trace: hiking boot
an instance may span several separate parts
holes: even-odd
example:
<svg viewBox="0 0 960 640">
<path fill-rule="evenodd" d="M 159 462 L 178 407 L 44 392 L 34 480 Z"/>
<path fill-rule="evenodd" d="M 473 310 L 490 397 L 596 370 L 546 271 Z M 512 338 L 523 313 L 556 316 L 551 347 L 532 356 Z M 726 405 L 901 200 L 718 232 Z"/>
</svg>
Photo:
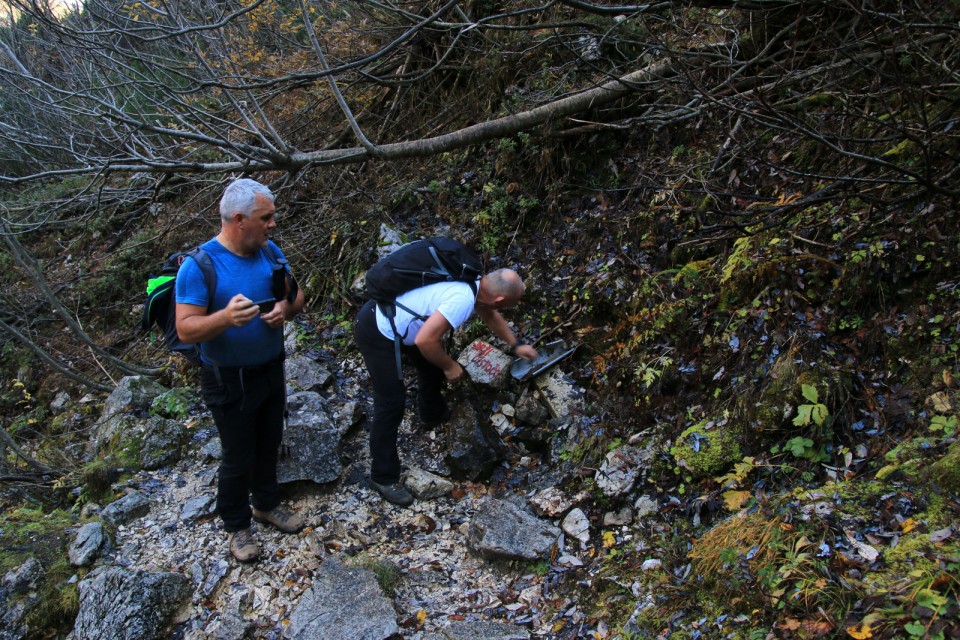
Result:
<svg viewBox="0 0 960 640">
<path fill-rule="evenodd" d="M 270 524 L 281 532 L 289 534 L 296 533 L 303 529 L 305 525 L 304 519 L 298 514 L 292 510 L 282 506 L 278 506 L 270 511 L 264 512 L 254 508 L 252 510 L 253 519 L 258 522 Z"/>
<path fill-rule="evenodd" d="M 386 500 L 391 503 L 400 506 L 408 506 L 413 503 L 414 497 L 401 482 L 386 485 L 382 485 L 370 479 L 369 484 L 375 490 Z"/>
<path fill-rule="evenodd" d="M 449 421 L 453 413 L 453 408 L 448 403 L 444 408 L 440 416 L 430 419 L 424 419 L 421 413 L 420 421 L 423 428 L 428 429 L 433 429 Z"/>
<path fill-rule="evenodd" d="M 234 558 L 243 563 L 255 561 L 259 555 L 259 546 L 252 533 L 250 527 L 236 532 L 230 533 L 229 540 L 229 549 Z"/>
</svg>

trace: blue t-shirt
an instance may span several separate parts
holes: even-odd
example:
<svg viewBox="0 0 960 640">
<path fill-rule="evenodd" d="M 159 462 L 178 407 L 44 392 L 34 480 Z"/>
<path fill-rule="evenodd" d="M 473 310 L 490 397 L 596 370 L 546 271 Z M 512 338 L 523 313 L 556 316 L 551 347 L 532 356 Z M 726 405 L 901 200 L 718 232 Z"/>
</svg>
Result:
<svg viewBox="0 0 960 640">
<path fill-rule="evenodd" d="M 241 293 L 254 302 L 273 298 L 271 280 L 274 262 L 265 254 L 266 248 L 251 256 L 238 256 L 227 249 L 214 238 L 201 245 L 213 261 L 217 275 L 216 292 L 208 292 L 201 269 L 193 259 L 184 260 L 177 275 L 175 292 L 177 303 L 206 307 L 209 314 L 223 309 L 236 294 Z M 283 346 L 282 329 L 270 328 L 259 315 L 242 327 L 230 327 L 212 340 L 200 344 L 201 358 L 205 363 L 223 366 L 256 366 L 270 361 L 280 356 Z M 271 241 L 272 247 L 277 255 L 283 255 Z"/>
</svg>

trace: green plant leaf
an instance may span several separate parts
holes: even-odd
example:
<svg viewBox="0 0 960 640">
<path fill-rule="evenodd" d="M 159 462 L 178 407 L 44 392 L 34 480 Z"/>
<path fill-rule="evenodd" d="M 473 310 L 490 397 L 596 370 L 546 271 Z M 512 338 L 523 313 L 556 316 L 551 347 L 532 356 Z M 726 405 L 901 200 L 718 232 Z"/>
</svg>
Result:
<svg viewBox="0 0 960 640">
<path fill-rule="evenodd" d="M 828 417 L 829 413 L 825 405 L 821 404 L 814 404 L 811 409 L 811 415 L 814 421 L 817 426 L 822 426 Z"/>
<path fill-rule="evenodd" d="M 811 412 L 814 405 L 808 405 L 800 405 L 798 408 L 798 415 L 793 420 L 793 424 L 797 426 L 802 426 L 810 424 L 811 420 Z"/>
<path fill-rule="evenodd" d="M 793 455 L 797 457 L 802 457 L 808 449 L 813 447 L 813 442 L 810 438 L 794 437 L 787 442 L 786 446 Z"/>
<path fill-rule="evenodd" d="M 816 404 L 818 401 L 818 393 L 816 389 L 813 385 L 803 384 L 801 389 L 803 397 L 811 403 Z"/>
</svg>

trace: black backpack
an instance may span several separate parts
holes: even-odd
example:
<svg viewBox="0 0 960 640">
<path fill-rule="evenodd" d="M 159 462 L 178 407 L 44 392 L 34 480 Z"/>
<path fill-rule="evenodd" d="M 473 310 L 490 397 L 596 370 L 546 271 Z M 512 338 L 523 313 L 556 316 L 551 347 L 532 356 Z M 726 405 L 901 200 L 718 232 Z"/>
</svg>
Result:
<svg viewBox="0 0 960 640">
<path fill-rule="evenodd" d="M 140 326 L 143 331 L 149 331 L 154 324 L 162 328 L 168 349 L 186 357 L 191 363 L 201 364 L 199 344 L 186 344 L 179 339 L 176 327 L 175 281 L 181 265 L 188 257 L 194 259 L 201 270 L 207 290 L 211 292 L 215 291 L 217 283 L 216 269 L 210 256 L 204 249 L 198 247 L 189 251 L 170 254 L 163 263 L 159 275 L 149 278 L 146 289 L 147 297 Z M 272 287 L 275 298 L 280 299 L 288 288 L 287 298 L 291 301 L 295 299 L 297 294 L 297 284 L 286 268 L 287 260 L 281 257 L 272 249 L 272 245 L 267 245 L 268 249 L 265 253 L 273 264 L 273 274 Z"/>
<path fill-rule="evenodd" d="M 397 332 L 394 320 L 397 306 L 423 321 L 425 317 L 396 302 L 396 298 L 401 294 L 430 284 L 458 281 L 468 283 L 476 296 L 483 267 L 477 254 L 458 241 L 443 236 L 414 241 L 402 246 L 383 258 L 368 270 L 365 279 L 366 295 L 376 301 L 381 311 L 389 320 L 394 333 L 395 349 L 398 375 L 402 380 L 402 369 L 400 359 L 400 337 Z"/>
</svg>

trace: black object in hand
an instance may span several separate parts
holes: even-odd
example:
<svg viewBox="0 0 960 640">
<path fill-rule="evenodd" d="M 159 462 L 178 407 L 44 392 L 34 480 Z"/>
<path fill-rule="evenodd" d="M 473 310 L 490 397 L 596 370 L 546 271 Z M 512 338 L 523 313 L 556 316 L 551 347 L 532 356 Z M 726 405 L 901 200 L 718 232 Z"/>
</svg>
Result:
<svg viewBox="0 0 960 640">
<path fill-rule="evenodd" d="M 274 307 L 276 303 L 276 299 L 269 299 L 260 301 L 254 303 L 259 309 L 260 313 L 267 313 L 271 311 Z"/>
</svg>

